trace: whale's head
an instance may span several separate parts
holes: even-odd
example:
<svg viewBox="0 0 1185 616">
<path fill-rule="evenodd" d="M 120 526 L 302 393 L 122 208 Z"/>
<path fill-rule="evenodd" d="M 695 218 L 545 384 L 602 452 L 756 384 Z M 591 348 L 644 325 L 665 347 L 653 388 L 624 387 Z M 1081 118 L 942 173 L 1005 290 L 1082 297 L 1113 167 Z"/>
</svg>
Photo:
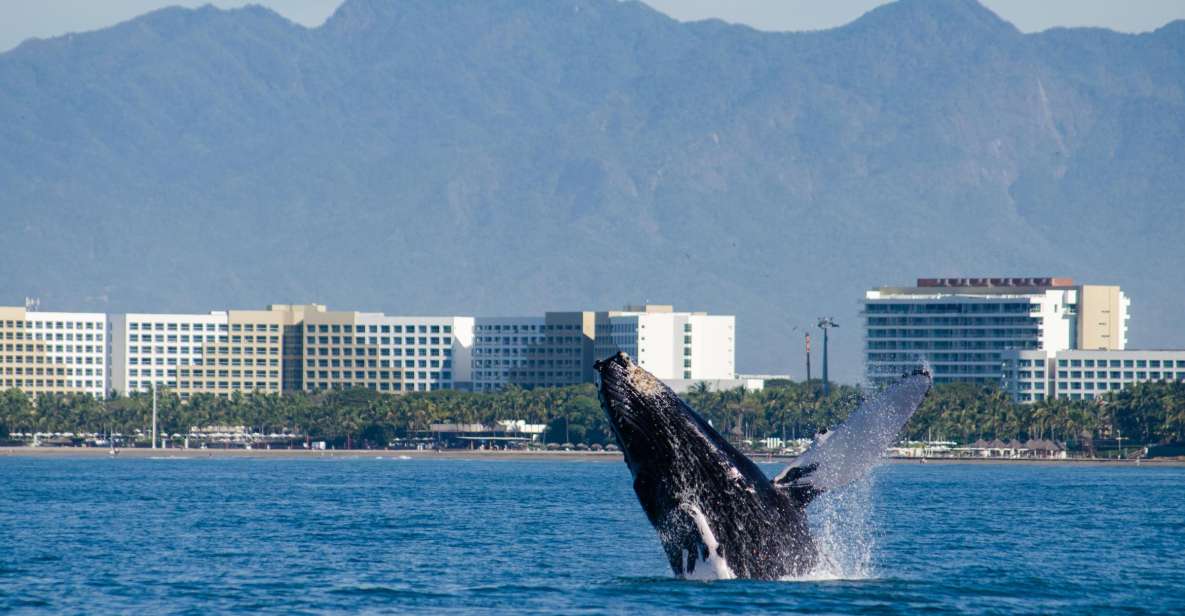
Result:
<svg viewBox="0 0 1185 616">
<path fill-rule="evenodd" d="M 594 364 L 598 380 L 598 393 L 612 429 L 622 449 L 627 463 L 636 474 L 642 465 L 672 460 L 678 454 L 675 450 L 690 439 L 699 440 L 705 438 L 706 422 L 682 403 L 674 392 L 657 378 L 631 360 L 626 353 L 621 352 Z"/>
</svg>

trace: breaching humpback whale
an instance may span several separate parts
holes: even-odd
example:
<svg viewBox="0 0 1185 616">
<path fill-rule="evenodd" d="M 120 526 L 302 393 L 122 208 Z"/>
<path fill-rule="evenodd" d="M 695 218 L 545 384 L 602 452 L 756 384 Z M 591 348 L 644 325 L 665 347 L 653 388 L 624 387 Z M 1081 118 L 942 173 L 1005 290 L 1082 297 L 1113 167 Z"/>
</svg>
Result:
<svg viewBox="0 0 1185 616">
<path fill-rule="evenodd" d="M 931 386 L 930 375 L 923 371 L 907 376 L 863 403 L 843 424 L 818 438 L 802 456 L 772 480 L 659 380 L 633 362 L 624 352 L 595 364 L 599 378 L 598 395 L 634 480 L 634 490 L 651 524 L 655 527 L 674 573 L 680 577 L 776 579 L 808 573 L 816 563 L 816 550 L 808 528 L 805 507 L 816 495 L 863 477 L 892 442 Z"/>
</svg>

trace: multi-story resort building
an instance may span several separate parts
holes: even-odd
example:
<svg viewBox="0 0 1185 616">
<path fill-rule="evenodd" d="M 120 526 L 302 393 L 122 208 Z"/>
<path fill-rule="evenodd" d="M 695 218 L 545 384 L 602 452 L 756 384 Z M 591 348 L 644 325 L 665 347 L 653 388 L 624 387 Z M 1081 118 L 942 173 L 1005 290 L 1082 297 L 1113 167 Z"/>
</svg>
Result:
<svg viewBox="0 0 1185 616">
<path fill-rule="evenodd" d="M 624 349 L 641 365 L 679 390 L 704 381 L 714 388 L 760 387 L 755 379 L 738 380 L 735 373 L 735 316 L 673 311 L 672 306 L 643 306 L 608 312 L 581 311 L 547 312 L 542 316 L 494 318 L 451 316 L 406 317 L 364 312 L 327 310 L 325 306 L 274 304 L 263 310 L 227 310 L 193 314 L 133 313 L 115 315 L 33 312 L 20 308 L 0 308 L 0 386 L 21 388 L 35 395 L 44 392 L 87 392 L 101 397 L 112 391 L 128 394 L 167 389 L 186 399 L 199 394 L 272 393 L 363 387 L 389 393 L 455 389 L 488 391 L 512 385 L 528 388 L 575 385 L 594 382 L 593 361 Z"/>
<path fill-rule="evenodd" d="M 542 317 L 507 317 L 476 318 L 475 325 L 472 367 L 473 389 L 480 391 L 499 389 L 511 384 L 526 388 L 573 385 L 593 381 L 592 364 L 594 360 L 595 313 L 590 311 L 548 312 Z"/>
<path fill-rule="evenodd" d="M 112 316 L 112 388 L 125 393 L 149 391 L 152 387 L 167 388 L 185 398 L 201 393 L 227 396 L 237 391 L 272 393 L 365 387 L 384 392 L 423 391 L 454 388 L 454 382 L 468 383 L 472 319 L 464 317 L 398 317 L 349 311 L 327 311 L 324 305 L 275 305 L 265 310 L 234 310 L 197 314 L 129 314 Z"/>
<path fill-rule="evenodd" d="M 924 362 L 929 364 L 936 383 L 952 382 L 1001 383 L 1004 354 L 1016 351 L 1039 351 L 1047 357 L 1069 348 L 1123 349 L 1126 343 L 1129 300 L 1117 286 L 1076 285 L 1069 278 L 989 278 L 919 279 L 914 287 L 873 289 L 866 293 L 862 314 L 865 321 L 865 375 L 870 384 L 884 384 Z"/>
<path fill-rule="evenodd" d="M 527 388 L 591 383 L 594 379 L 593 362 L 623 350 L 642 366 L 680 392 L 696 382 L 707 382 L 712 388 L 760 387 L 761 383 L 753 379 L 738 380 L 735 370 L 735 316 L 675 311 L 670 305 L 629 306 L 620 311 L 550 312 L 541 317 L 477 318 L 473 356 L 473 386 L 475 390 L 487 391 L 513 384 Z"/>
<path fill-rule="evenodd" d="M 727 381 L 736 379 L 735 360 L 735 317 L 731 315 L 712 315 L 696 312 L 676 312 L 668 305 L 627 306 L 623 311 L 597 312 L 594 355 L 598 358 L 607 357 L 618 351 L 625 351 L 642 367 L 664 381 L 677 384 L 681 381 Z"/>
<path fill-rule="evenodd" d="M 36 312 L 20 307 L 0 307 L 0 389 L 17 388 L 31 395 L 85 393 L 102 399 L 107 394 L 108 373 L 106 347 L 108 338 L 106 314 L 100 313 Z"/>
<path fill-rule="evenodd" d="M 1002 373 L 1002 385 L 1012 396 L 1014 400 L 1021 402 L 1035 402 L 1052 398 L 1050 374 L 1052 359 L 1045 350 L 1013 350 L 1002 353 L 1001 369 Z"/>
<path fill-rule="evenodd" d="M 303 324 L 305 312 L 325 312 L 325 306 L 316 304 L 297 305 L 279 304 L 268 305 L 268 310 L 282 315 L 281 362 L 281 392 L 303 391 L 304 387 L 304 344 L 305 336 Z"/>
<path fill-rule="evenodd" d="M 275 311 L 230 310 L 199 314 L 151 314 L 133 313 L 111 316 L 111 388 L 122 393 L 146 392 L 154 388 L 168 388 L 184 398 L 203 393 L 228 396 L 234 392 L 279 393 L 282 388 L 281 345 L 286 313 Z"/>
<path fill-rule="evenodd" d="M 1111 391 L 1117 391 L 1140 382 L 1171 381 L 1185 381 L 1185 350 L 1093 350 L 1080 349 L 1059 351 L 1050 357 L 1041 351 L 1016 351 L 1005 354 L 1003 365 L 1004 386 L 1018 402 L 1036 402 L 1048 399 L 1089 400 L 1098 398 Z"/>
<path fill-rule="evenodd" d="M 467 388 L 470 380 L 474 319 L 470 317 L 417 317 L 389 316 L 379 313 L 328 311 L 320 306 L 303 312 L 303 389 L 309 391 L 366 387 L 380 392 L 395 393 L 444 389 Z"/>
</svg>

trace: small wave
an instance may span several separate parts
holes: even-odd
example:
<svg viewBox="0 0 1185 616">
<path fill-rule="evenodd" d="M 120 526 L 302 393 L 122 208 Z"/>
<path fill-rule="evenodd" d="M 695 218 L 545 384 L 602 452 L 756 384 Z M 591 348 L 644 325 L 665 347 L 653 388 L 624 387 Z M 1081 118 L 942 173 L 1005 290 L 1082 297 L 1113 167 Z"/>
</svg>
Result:
<svg viewBox="0 0 1185 616">
<path fill-rule="evenodd" d="M 419 598 L 443 598 L 451 596 L 444 593 L 417 590 L 405 588 L 397 588 L 382 586 L 355 586 L 336 588 L 329 591 L 332 595 L 369 596 L 396 599 Z"/>
<path fill-rule="evenodd" d="M 8 604 L 8 607 L 15 608 L 45 608 L 51 606 L 51 603 L 45 600 L 36 597 L 20 596 L 16 596 L 11 599 L 12 603 Z"/>
<path fill-rule="evenodd" d="M 788 576 L 780 578 L 779 581 L 784 582 L 833 582 L 856 581 L 869 581 L 878 579 L 865 572 L 845 572 L 828 569 L 817 569 L 798 576 Z"/>
<path fill-rule="evenodd" d="M 513 595 L 536 594 L 553 594 L 565 592 L 563 588 L 554 586 L 544 585 L 512 584 L 488 585 L 475 586 L 468 589 L 468 592 L 476 594 L 506 594 Z"/>
</svg>

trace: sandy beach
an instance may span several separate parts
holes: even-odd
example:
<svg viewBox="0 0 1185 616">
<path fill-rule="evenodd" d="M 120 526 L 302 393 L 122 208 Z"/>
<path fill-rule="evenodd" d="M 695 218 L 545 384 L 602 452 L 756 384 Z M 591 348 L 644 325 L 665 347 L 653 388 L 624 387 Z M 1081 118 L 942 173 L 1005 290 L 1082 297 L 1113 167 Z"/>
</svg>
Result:
<svg viewBox="0 0 1185 616">
<path fill-rule="evenodd" d="M 365 458 L 443 459 L 530 460 L 559 460 L 601 462 L 620 462 L 622 458 L 620 452 L 558 451 L 519 451 L 447 449 L 439 451 L 423 450 L 315 450 L 293 449 L 196 449 L 173 448 L 165 449 L 135 448 L 120 449 L 114 457 L 107 448 L 69 447 L 0 447 L 0 457 L 77 458 L 157 459 L 162 458 L 185 459 L 203 458 L 308 459 L 331 458 L 352 459 Z M 1179 459 L 1130 460 L 1078 459 L 1061 460 L 945 458 L 916 459 L 894 458 L 885 461 L 894 464 L 980 465 L 1014 464 L 1027 465 L 1073 465 L 1161 467 L 1185 467 L 1185 460 Z M 789 463 L 793 458 L 758 454 L 750 456 L 754 461 L 764 463 Z"/>
</svg>

